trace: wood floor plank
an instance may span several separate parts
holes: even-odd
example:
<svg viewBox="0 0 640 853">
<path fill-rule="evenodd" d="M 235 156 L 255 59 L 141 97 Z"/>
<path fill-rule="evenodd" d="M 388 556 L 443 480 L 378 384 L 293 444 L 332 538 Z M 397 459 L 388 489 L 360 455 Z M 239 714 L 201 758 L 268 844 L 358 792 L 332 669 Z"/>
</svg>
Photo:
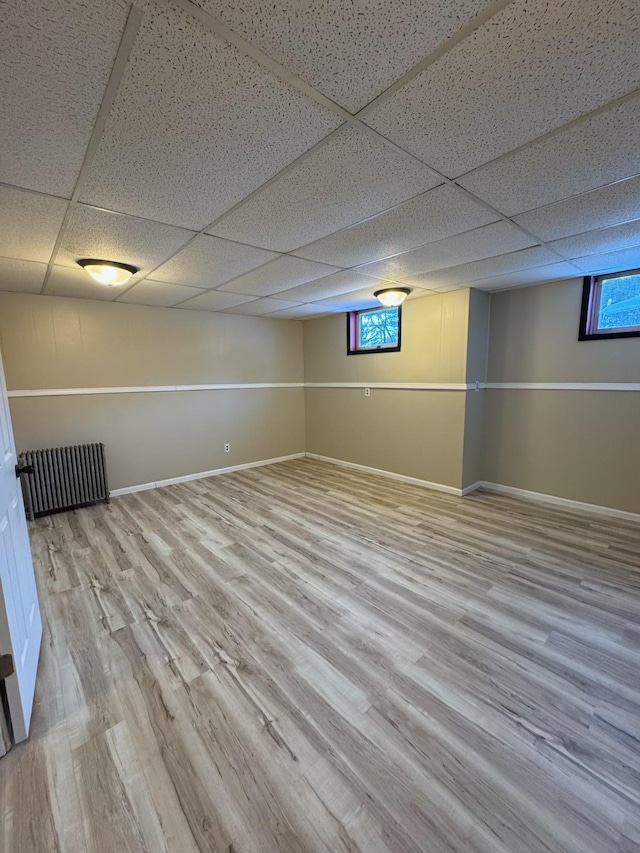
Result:
<svg viewBox="0 0 640 853">
<path fill-rule="evenodd" d="M 44 637 L 31 740 L 0 759 L 0 849 L 22 853 L 434 853 L 640 853 L 640 530 L 635 523 L 480 493 L 461 498 L 305 459 L 128 495 L 103 505 L 38 520 L 29 528 L 43 611 Z"/>
</svg>

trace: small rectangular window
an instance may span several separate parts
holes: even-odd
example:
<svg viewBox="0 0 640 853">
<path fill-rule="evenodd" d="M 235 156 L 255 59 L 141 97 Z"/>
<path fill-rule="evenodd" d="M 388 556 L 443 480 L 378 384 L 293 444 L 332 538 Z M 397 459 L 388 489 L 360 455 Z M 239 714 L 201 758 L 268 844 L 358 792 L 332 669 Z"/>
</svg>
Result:
<svg viewBox="0 0 640 853">
<path fill-rule="evenodd" d="M 579 340 L 589 340 L 607 338 L 640 336 L 640 269 L 585 277 L 584 281 L 579 336 Z"/>
<path fill-rule="evenodd" d="M 395 352 L 400 351 L 401 337 L 401 307 L 387 307 L 348 312 L 347 317 L 348 355 L 381 352 Z"/>
</svg>

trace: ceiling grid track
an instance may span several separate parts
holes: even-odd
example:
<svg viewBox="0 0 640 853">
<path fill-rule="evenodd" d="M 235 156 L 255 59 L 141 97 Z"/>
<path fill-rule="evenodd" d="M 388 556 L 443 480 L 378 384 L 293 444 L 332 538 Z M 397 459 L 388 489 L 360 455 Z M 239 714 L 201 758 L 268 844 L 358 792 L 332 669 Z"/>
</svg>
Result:
<svg viewBox="0 0 640 853">
<path fill-rule="evenodd" d="M 55 243 L 51 255 L 43 283 L 41 293 L 45 294 L 51 273 L 74 209 L 78 203 L 79 198 L 89 174 L 92 163 L 103 133 L 106 122 L 116 96 L 144 13 L 134 4 L 129 13 L 127 20 L 105 91 L 77 180 Z"/>
<path fill-rule="evenodd" d="M 494 215 L 497 220 L 510 223 L 529 239 L 535 240 L 535 245 L 541 245 L 561 260 L 574 267 L 578 276 L 584 272 L 573 261 L 490 204 L 456 182 L 465 175 L 452 179 L 392 141 L 363 122 L 361 118 L 385 98 L 394 93 L 510 4 L 514 0 L 501 0 L 477 15 L 439 48 L 421 61 L 356 114 L 351 114 L 290 72 L 203 9 L 188 0 L 165 0 L 169 4 L 176 5 L 195 18 L 217 36 L 232 44 L 242 52 L 321 105 L 330 109 L 350 124 L 387 145 L 403 156 L 428 168 L 441 183 L 453 186 Z M 194 235 L 174 253 L 166 258 L 144 277 L 148 280 L 153 272 L 174 257 L 200 235 L 205 234 L 249 201 L 320 149 L 345 126 L 341 125 Z M 494 159 L 501 159 L 519 150 L 527 148 L 615 105 L 638 95 L 635 91 L 548 132 Z M 400 206 L 411 199 L 406 200 L 346 226 L 351 228 Z M 137 284 L 139 279 L 120 293 L 116 302 Z M 300 246 L 281 255 L 293 255 L 304 247 Z M 342 228 L 322 236 L 326 237 L 346 229 Z M 355 271 L 359 265 L 339 269 Z M 196 297 L 187 297 L 180 305 Z"/>
<path fill-rule="evenodd" d="M 393 95 L 515 1 L 497 0 L 478 13 L 437 47 L 357 111 L 352 113 L 289 70 L 207 11 L 190 0 L 156 0 L 156 5 L 177 8 L 197 21 L 218 38 L 229 44 L 300 93 L 341 118 L 341 124 L 200 230 L 193 232 L 190 237 L 173 252 L 120 292 L 114 301 L 118 301 L 142 281 L 151 279 L 152 274 L 183 251 L 200 236 L 208 234 L 224 220 L 320 150 L 348 125 L 356 128 L 408 160 L 427 169 L 438 182 L 438 186 L 447 185 L 483 208 L 499 221 L 508 223 L 526 237 L 575 269 L 577 275 L 584 275 L 577 259 L 572 259 L 552 245 L 555 239 L 541 239 L 513 218 L 522 214 L 508 215 L 461 185 L 459 181 L 477 169 L 495 163 L 540 143 L 640 95 L 640 89 L 629 92 L 540 135 L 454 178 L 443 173 L 365 123 L 364 118 L 381 103 Z M 111 110 L 121 84 L 130 55 L 145 12 L 134 3 L 131 7 L 78 176 L 51 253 L 40 292 L 45 294 L 74 211 L 78 206 L 161 224 L 157 220 L 80 202 L 80 197 L 87 181 Z M 433 187 L 310 241 L 323 239 L 355 227 L 391 211 L 437 188 Z M 281 257 L 296 256 L 308 243 L 284 252 L 225 237 L 220 239 L 239 245 L 276 253 Z M 359 270 L 363 263 L 347 266 L 333 262 L 324 262 L 339 271 L 355 272 L 377 281 L 391 281 Z M 240 273 L 206 292 L 218 290 L 246 274 Z M 406 249 L 399 253 L 365 262 L 372 263 L 400 256 L 415 249 Z M 573 194 L 569 199 L 620 181 L 612 181 L 595 188 Z M 24 188 L 25 191 L 53 198 L 60 197 Z M 454 264 L 429 272 L 433 274 L 462 264 Z M 197 297 L 190 296 L 174 304 L 181 305 Z M 258 270 L 275 260 L 271 259 L 250 271 Z M 271 297 L 284 299 L 285 290 Z M 431 240 L 413 248 L 420 248 L 438 240 Z M 22 188 L 0 182 L 0 187 Z M 511 254 L 503 251 L 493 257 Z"/>
</svg>

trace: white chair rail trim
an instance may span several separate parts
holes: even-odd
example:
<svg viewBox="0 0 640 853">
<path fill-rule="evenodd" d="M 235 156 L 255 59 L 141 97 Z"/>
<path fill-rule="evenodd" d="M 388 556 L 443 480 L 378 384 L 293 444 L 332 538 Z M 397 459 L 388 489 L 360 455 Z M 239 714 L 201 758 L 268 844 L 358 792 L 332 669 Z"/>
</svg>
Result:
<svg viewBox="0 0 640 853">
<path fill-rule="evenodd" d="M 225 383 L 174 385 L 114 386 L 65 388 L 19 389 L 7 391 L 10 398 L 143 393 L 274 389 L 289 388 L 321 388 L 426 391 L 477 391 L 485 389 L 495 390 L 596 391 L 616 391 L 621 392 L 640 391 L 640 383 L 583 383 L 561 382 L 498 382 L 444 383 L 316 382 L 266 382 L 262 383 Z"/>
</svg>

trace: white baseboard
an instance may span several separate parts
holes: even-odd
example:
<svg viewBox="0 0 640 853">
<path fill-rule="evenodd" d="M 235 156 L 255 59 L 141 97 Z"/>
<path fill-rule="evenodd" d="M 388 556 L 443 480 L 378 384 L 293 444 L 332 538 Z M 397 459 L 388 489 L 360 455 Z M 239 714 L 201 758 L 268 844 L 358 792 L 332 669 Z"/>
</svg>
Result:
<svg viewBox="0 0 640 853">
<path fill-rule="evenodd" d="M 311 453 L 302 452 L 284 456 L 226 467 L 113 490 L 109 494 L 113 497 L 143 491 L 224 474 L 306 457 L 336 465 L 361 471 L 457 496 L 464 496 L 479 489 L 572 510 L 593 513 L 625 520 L 640 522 L 640 514 L 542 493 L 535 492 L 487 481 L 478 481 L 462 489 L 359 464 Z"/>
<path fill-rule="evenodd" d="M 341 466 L 388 478 L 397 480 L 430 489 L 458 496 L 462 496 L 464 490 L 444 484 L 436 483 L 413 477 L 346 461 L 307 452 L 305 455 L 309 458 Z"/>
<path fill-rule="evenodd" d="M 116 497 L 122 495 L 138 492 L 191 481 L 247 469 L 264 466 L 300 458 L 304 457 L 306 454 L 302 452 L 279 457 L 240 464 L 223 468 L 215 469 L 209 471 L 190 474 L 168 479 L 131 486 L 110 491 L 110 497 Z"/>
<path fill-rule="evenodd" d="M 621 519 L 640 522 L 640 514 L 585 502 L 578 501 L 553 495 L 535 492 L 492 482 L 482 481 L 474 486 L 499 494 L 503 494 L 523 499 L 555 506 L 566 509 L 593 513 Z"/>
<path fill-rule="evenodd" d="M 484 485 L 483 481 L 478 481 L 468 486 L 464 487 L 461 491 L 461 495 L 464 496 L 473 492 L 480 488 Z"/>
<path fill-rule="evenodd" d="M 547 494 L 534 492 L 486 481 L 478 481 L 461 489 L 363 465 L 307 452 L 305 455 L 309 458 L 409 483 L 430 489 L 458 496 L 465 496 L 479 489 L 561 507 L 566 509 L 593 513 L 626 520 L 640 521 L 640 514 L 608 507 L 582 502 Z"/>
</svg>

